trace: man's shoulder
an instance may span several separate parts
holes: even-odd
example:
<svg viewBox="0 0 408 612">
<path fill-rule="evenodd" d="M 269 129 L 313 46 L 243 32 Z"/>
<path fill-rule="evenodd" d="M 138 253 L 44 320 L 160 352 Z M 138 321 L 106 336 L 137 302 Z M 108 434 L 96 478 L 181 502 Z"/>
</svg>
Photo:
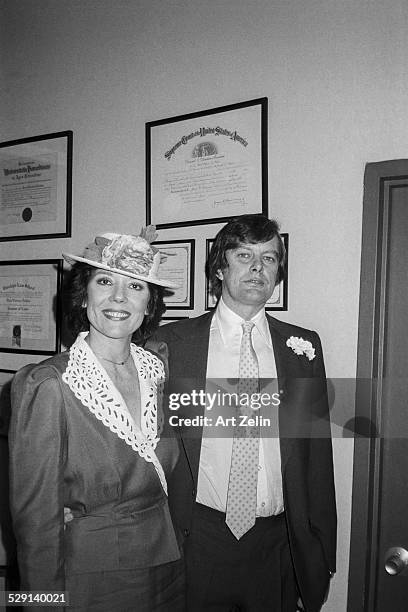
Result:
<svg viewBox="0 0 408 612">
<path fill-rule="evenodd" d="M 156 339 L 164 341 L 168 341 L 173 338 L 182 337 L 184 338 L 193 336 L 204 331 L 207 327 L 209 328 L 213 314 L 213 312 L 208 312 L 198 317 L 182 319 L 178 321 L 166 324 L 159 327 L 155 334 Z"/>
<path fill-rule="evenodd" d="M 290 323 L 277 319 L 268 314 L 267 315 L 267 319 L 270 326 L 274 330 L 281 335 L 289 339 L 291 336 L 300 337 L 304 339 L 310 339 L 318 337 L 318 333 L 316 331 L 312 330 Z"/>
</svg>

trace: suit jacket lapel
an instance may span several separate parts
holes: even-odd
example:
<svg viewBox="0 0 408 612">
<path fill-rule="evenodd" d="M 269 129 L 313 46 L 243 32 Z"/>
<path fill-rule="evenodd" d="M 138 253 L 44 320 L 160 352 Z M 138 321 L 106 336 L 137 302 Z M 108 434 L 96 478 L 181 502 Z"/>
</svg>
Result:
<svg viewBox="0 0 408 612">
<path fill-rule="evenodd" d="M 193 320 L 194 325 L 191 326 L 190 333 L 186 338 L 184 330 L 177 335 L 177 326 L 174 332 L 177 336 L 176 341 L 177 350 L 177 354 L 170 365 L 170 371 L 172 378 L 176 378 L 192 379 L 200 388 L 204 388 L 207 368 L 209 337 L 210 328 L 213 312 Z"/>
<path fill-rule="evenodd" d="M 281 453 L 282 470 L 284 469 L 298 439 L 307 435 L 307 412 L 304 408 L 305 386 L 310 375 L 306 362 L 293 352 L 286 344 L 289 337 L 286 330 L 280 329 L 280 322 L 268 316 L 270 330 L 273 346 L 279 386 L 280 398 L 281 402 L 279 408 L 279 430 Z"/>
<path fill-rule="evenodd" d="M 191 336 L 180 335 L 177 341 L 177 372 L 172 372 L 171 377 L 185 380 L 185 389 L 205 390 L 208 355 L 209 339 L 211 322 L 214 311 L 196 319 L 192 320 Z M 195 484 L 197 486 L 199 464 L 202 436 L 202 427 L 191 427 L 180 430 L 180 435 L 187 457 Z M 204 406 L 200 406 L 193 411 L 187 406 L 185 416 L 204 415 Z M 174 365 L 173 360 L 169 367 L 171 372 Z M 179 413 L 183 414 L 182 408 Z"/>
</svg>

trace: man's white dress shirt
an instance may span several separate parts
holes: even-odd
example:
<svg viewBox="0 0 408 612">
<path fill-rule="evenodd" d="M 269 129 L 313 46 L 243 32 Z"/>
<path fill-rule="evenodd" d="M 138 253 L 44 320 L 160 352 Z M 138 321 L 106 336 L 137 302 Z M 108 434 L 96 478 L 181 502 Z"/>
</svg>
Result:
<svg viewBox="0 0 408 612">
<path fill-rule="evenodd" d="M 214 436 L 214 425 L 204 425 L 199 468 L 197 497 L 196 501 L 222 512 L 226 512 L 226 505 L 232 450 L 233 436 L 222 437 L 222 428 Z M 221 297 L 211 323 L 206 377 L 207 379 L 206 392 L 213 392 L 218 379 L 238 379 L 239 371 L 239 362 L 243 319 L 228 308 Z M 280 514 L 284 510 L 282 487 L 280 448 L 278 435 L 271 436 L 271 428 L 260 426 L 259 460 L 256 516 L 262 517 Z M 273 348 L 269 328 L 264 309 L 260 310 L 251 320 L 255 324 L 252 333 L 252 342 L 258 361 L 262 393 L 276 394 L 278 389 L 276 368 Z M 271 405 L 260 409 L 256 413 L 273 422 L 277 430 L 277 407 Z M 262 379 L 269 379 L 269 385 L 262 388 Z M 211 418 L 212 412 L 206 409 L 205 414 Z"/>
</svg>

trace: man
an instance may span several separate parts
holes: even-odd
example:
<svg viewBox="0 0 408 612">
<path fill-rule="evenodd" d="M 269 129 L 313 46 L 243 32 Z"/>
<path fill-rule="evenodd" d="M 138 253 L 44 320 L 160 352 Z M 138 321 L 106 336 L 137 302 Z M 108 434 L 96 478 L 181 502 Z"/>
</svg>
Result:
<svg viewBox="0 0 408 612">
<path fill-rule="evenodd" d="M 211 414 L 208 406 L 192 401 L 189 406 L 180 406 L 173 421 L 179 426 L 181 455 L 169 486 L 169 498 L 174 520 L 184 535 L 187 578 L 187 611 L 296 612 L 298 597 L 307 612 L 317 612 L 323 604 L 331 575 L 335 572 L 336 516 L 332 456 L 324 364 L 319 336 L 314 332 L 279 321 L 265 313 L 265 305 L 284 273 L 285 250 L 276 223 L 261 215 L 244 215 L 230 221 L 217 235 L 209 257 L 208 272 L 212 290 L 219 300 L 214 312 L 161 327 L 157 339 L 166 342 L 169 350 L 169 397 L 174 399 L 184 393 L 208 391 L 218 378 L 230 384 L 236 378 L 250 396 L 257 390 L 271 391 L 269 398 L 279 398 L 279 437 L 261 431 L 259 424 L 237 431 L 238 414 L 231 434 L 214 435 L 208 420 L 184 421 L 184 417 L 203 417 Z M 278 381 L 279 395 L 272 393 L 274 379 Z M 263 413 L 273 415 L 273 400 Z"/>
</svg>

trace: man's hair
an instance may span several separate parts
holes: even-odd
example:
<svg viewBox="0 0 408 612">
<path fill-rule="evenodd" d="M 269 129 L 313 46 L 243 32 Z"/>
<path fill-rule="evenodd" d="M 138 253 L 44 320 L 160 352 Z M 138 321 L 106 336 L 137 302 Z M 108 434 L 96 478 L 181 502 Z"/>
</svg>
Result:
<svg viewBox="0 0 408 612">
<path fill-rule="evenodd" d="M 87 301 L 87 289 L 89 281 L 96 268 L 82 262 L 78 262 L 73 265 L 65 284 L 64 295 L 64 306 L 66 309 L 66 318 L 69 330 L 76 336 L 79 332 L 89 330 L 89 322 L 86 309 L 84 305 Z M 148 283 L 150 295 L 147 307 L 147 313 L 140 328 L 135 332 L 134 341 L 141 340 L 151 335 L 157 328 L 165 309 L 163 297 L 164 293 L 163 287 L 156 285 L 152 283 Z"/>
<path fill-rule="evenodd" d="M 228 264 L 226 257 L 226 251 L 236 248 L 242 244 L 252 244 L 268 242 L 276 236 L 278 239 L 278 271 L 276 281 L 277 285 L 284 278 L 285 274 L 285 267 L 286 253 L 283 241 L 280 235 L 278 223 L 274 220 L 270 220 L 265 215 L 251 214 L 235 217 L 225 225 L 218 233 L 211 248 L 206 267 L 206 272 L 209 280 L 211 293 L 219 300 L 222 292 L 222 281 L 218 278 L 217 273 L 227 268 Z"/>
</svg>

